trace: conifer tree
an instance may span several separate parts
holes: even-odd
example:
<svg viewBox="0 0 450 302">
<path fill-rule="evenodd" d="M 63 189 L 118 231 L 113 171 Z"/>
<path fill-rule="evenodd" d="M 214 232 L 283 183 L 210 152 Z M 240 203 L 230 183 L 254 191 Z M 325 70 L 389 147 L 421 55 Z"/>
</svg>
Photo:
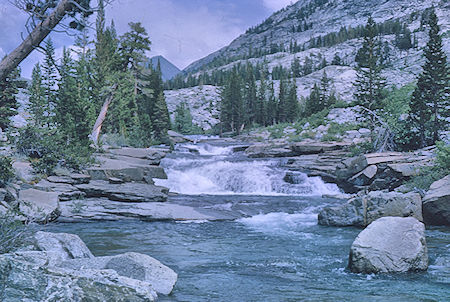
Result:
<svg viewBox="0 0 450 302">
<path fill-rule="evenodd" d="M 10 117 L 11 117 L 17 114 L 16 110 L 18 107 L 18 103 L 16 99 L 16 94 L 18 93 L 19 83 L 20 69 L 17 68 L 10 73 L 4 80 L 0 82 L 0 128 L 4 130 L 10 126 Z"/>
<path fill-rule="evenodd" d="M 256 110 L 257 97 L 257 93 L 256 82 L 254 74 L 253 66 L 249 63 L 246 68 L 246 73 L 247 73 L 246 77 L 244 93 L 245 111 L 245 124 L 250 127 L 252 123 L 257 119 L 255 118 L 257 109 Z"/>
<path fill-rule="evenodd" d="M 267 83 L 266 78 L 267 74 L 263 68 L 262 72 L 259 86 L 257 95 L 256 112 L 256 118 L 255 120 L 258 125 L 264 126 L 266 124 L 267 112 L 266 114 L 267 102 Z"/>
<path fill-rule="evenodd" d="M 32 72 L 32 76 L 31 83 L 28 89 L 29 99 L 28 110 L 32 117 L 33 122 L 33 126 L 37 128 L 42 128 L 44 125 L 44 113 L 46 106 L 45 89 L 44 91 L 43 82 L 41 68 L 38 62 L 34 67 Z"/>
<path fill-rule="evenodd" d="M 48 127 L 52 122 L 51 112 L 52 112 L 55 105 L 56 97 L 56 89 L 57 71 L 55 61 L 55 51 L 53 43 L 51 39 L 48 39 L 45 43 L 45 56 L 44 63 L 42 66 L 42 81 L 44 92 L 43 112 L 42 120 L 44 124 Z"/>
<path fill-rule="evenodd" d="M 288 122 L 293 122 L 298 118 L 299 106 L 297 95 L 297 87 L 295 79 L 293 79 L 290 84 L 288 97 L 287 104 L 287 111 L 286 118 Z"/>
<path fill-rule="evenodd" d="M 375 110 L 380 108 L 383 97 L 383 90 L 386 84 L 384 79 L 381 75 L 382 67 L 382 60 L 380 56 L 379 45 L 377 35 L 378 34 L 376 22 L 370 17 L 366 25 L 363 46 L 358 52 L 356 59 L 358 63 L 357 74 L 357 78 L 354 84 L 356 91 L 354 96 L 358 104 L 364 108 L 361 113 L 365 116 L 368 123 L 368 127 L 371 131 L 372 144 L 376 144 L 377 140 L 375 130 L 375 125 L 376 119 L 375 114 Z M 378 147 L 378 146 L 373 145 L 374 150 Z"/>
<path fill-rule="evenodd" d="M 272 80 L 269 87 L 269 100 L 268 98 L 266 113 L 267 111 L 266 121 L 267 125 L 272 125 L 276 123 L 278 110 L 277 105 L 278 105 L 276 99 L 275 95 L 274 84 Z"/>
<path fill-rule="evenodd" d="M 236 134 L 240 134 L 241 128 L 244 123 L 244 107 L 241 90 L 241 82 L 236 68 L 234 68 L 221 94 L 221 102 L 220 119 L 221 123 L 222 131 L 232 131 L 236 133 Z"/>
<path fill-rule="evenodd" d="M 283 77 L 280 81 L 279 92 L 278 104 L 277 119 L 279 123 L 283 123 L 287 121 L 288 113 L 288 89 L 286 81 Z"/>
<path fill-rule="evenodd" d="M 437 17 L 434 10 L 432 10 L 428 19 L 429 31 L 429 39 L 424 51 L 425 61 L 422 72 L 419 76 L 416 89 L 413 93 L 410 104 L 411 111 L 409 120 L 418 133 L 419 143 L 419 147 L 423 147 L 436 142 L 439 138 L 440 132 L 444 130 L 448 126 L 444 119 L 449 117 L 449 69 L 447 65 L 447 58 L 443 48 Z"/>
<path fill-rule="evenodd" d="M 301 76 L 301 65 L 298 57 L 295 57 L 293 62 L 291 66 L 292 75 L 295 79 L 296 78 Z"/>
</svg>

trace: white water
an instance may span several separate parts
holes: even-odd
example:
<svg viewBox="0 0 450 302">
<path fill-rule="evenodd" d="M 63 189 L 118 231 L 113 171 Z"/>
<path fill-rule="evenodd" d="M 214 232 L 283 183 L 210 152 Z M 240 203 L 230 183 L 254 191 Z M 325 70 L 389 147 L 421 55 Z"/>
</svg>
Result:
<svg viewBox="0 0 450 302">
<path fill-rule="evenodd" d="M 156 184 L 167 187 L 173 192 L 190 195 L 210 194 L 215 195 L 233 194 L 256 195 L 289 195 L 316 196 L 339 193 L 337 186 L 333 184 L 326 184 L 318 177 L 310 177 L 299 172 L 296 178 L 296 184 L 290 184 L 282 180 L 287 172 L 279 167 L 279 159 L 269 160 L 251 160 L 242 157 L 238 158 L 232 152 L 232 147 L 224 147 L 205 144 L 186 144 L 177 147 L 178 152 L 163 160 L 162 164 L 168 176 L 168 180 L 156 180 Z"/>
</svg>

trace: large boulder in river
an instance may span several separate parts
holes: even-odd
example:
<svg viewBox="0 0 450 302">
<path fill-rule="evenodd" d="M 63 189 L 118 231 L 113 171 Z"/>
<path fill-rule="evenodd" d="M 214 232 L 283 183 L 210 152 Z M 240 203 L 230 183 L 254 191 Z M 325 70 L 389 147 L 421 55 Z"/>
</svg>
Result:
<svg viewBox="0 0 450 302">
<path fill-rule="evenodd" d="M 424 220 L 426 224 L 433 225 L 450 225 L 450 175 L 448 175 L 440 180 L 433 183 L 423 199 L 423 210 Z"/>
<path fill-rule="evenodd" d="M 371 191 L 366 195 L 356 197 L 349 200 L 347 204 L 337 207 L 329 207 L 325 208 L 319 213 L 318 217 L 320 225 L 337 226 L 355 226 L 364 227 L 368 225 L 379 218 L 388 216 L 407 217 L 413 217 L 421 221 L 423 220 L 422 215 L 422 204 L 420 195 L 416 193 L 409 193 L 405 194 L 398 192 Z"/>
<path fill-rule="evenodd" d="M 109 301 L 128 301 L 133 302 L 156 301 L 157 295 L 150 283 L 122 276 L 113 270 L 79 269 L 70 269 L 57 266 L 52 252 L 19 252 L 17 253 L 0 255 L 0 301 L 7 302 L 26 301 L 30 302 L 51 301 L 84 301 L 88 302 Z"/>
<path fill-rule="evenodd" d="M 64 233 L 52 233 L 39 231 L 34 235 L 33 242 L 36 249 L 40 251 L 52 252 L 58 254 L 61 259 L 64 260 L 84 258 L 94 258 L 93 254 L 90 251 L 86 245 L 77 235 Z"/>
<path fill-rule="evenodd" d="M 373 222 L 364 230 L 360 233 L 351 246 L 349 261 L 349 267 L 352 272 L 359 273 L 393 273 L 423 271 L 428 268 L 428 258 L 424 224 L 412 217 L 403 218 L 401 217 L 383 217 Z"/>
<path fill-rule="evenodd" d="M 57 219 L 60 214 L 59 203 L 59 194 L 54 192 L 47 192 L 34 189 L 27 189 L 19 191 L 19 208 L 21 213 L 30 221 L 38 223 L 47 223 Z"/>
</svg>

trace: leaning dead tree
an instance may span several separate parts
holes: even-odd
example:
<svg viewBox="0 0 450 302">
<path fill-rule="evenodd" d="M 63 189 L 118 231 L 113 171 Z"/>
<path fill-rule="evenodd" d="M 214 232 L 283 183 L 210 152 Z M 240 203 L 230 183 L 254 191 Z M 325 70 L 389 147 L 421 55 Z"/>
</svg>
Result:
<svg viewBox="0 0 450 302">
<path fill-rule="evenodd" d="M 103 104 L 95 124 L 91 133 L 90 138 L 93 142 L 96 147 L 98 146 L 98 142 L 101 131 L 103 124 L 103 123 L 106 118 L 109 107 L 113 100 L 115 91 L 117 87 L 117 84 L 114 84 L 111 89 L 110 95 L 108 97 Z"/>
<path fill-rule="evenodd" d="M 66 31 L 70 29 L 80 29 L 81 24 L 80 20 L 87 17 L 92 14 L 95 10 L 90 4 L 91 0 L 10 0 L 11 4 L 28 13 L 29 17 L 25 25 L 28 34 L 23 39 L 22 43 L 0 62 L 0 81 L 4 81 L 10 72 L 11 72 L 34 50 L 39 48 L 43 40 L 59 25 L 61 31 Z M 67 16 L 72 21 L 65 25 L 63 21 Z"/>
</svg>

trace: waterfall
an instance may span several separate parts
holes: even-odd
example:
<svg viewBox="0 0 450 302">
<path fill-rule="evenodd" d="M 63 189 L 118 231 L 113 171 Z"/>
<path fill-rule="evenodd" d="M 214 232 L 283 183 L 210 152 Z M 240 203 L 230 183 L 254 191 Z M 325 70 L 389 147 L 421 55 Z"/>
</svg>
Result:
<svg viewBox="0 0 450 302">
<path fill-rule="evenodd" d="M 325 194 L 335 194 L 339 192 L 337 185 L 324 183 L 319 177 L 310 177 L 302 173 L 296 173 L 294 184 L 288 183 L 284 180 L 287 171 L 280 167 L 280 159 L 253 160 L 238 154 L 234 154 L 231 147 L 216 146 L 204 143 L 202 144 L 184 144 L 176 147 L 176 151 L 163 160 L 162 164 L 168 176 L 168 180 L 156 180 L 156 184 L 167 187 L 173 192 L 190 195 L 208 194 L 215 195 L 233 194 L 254 195 L 288 195 L 319 196 Z"/>
</svg>

